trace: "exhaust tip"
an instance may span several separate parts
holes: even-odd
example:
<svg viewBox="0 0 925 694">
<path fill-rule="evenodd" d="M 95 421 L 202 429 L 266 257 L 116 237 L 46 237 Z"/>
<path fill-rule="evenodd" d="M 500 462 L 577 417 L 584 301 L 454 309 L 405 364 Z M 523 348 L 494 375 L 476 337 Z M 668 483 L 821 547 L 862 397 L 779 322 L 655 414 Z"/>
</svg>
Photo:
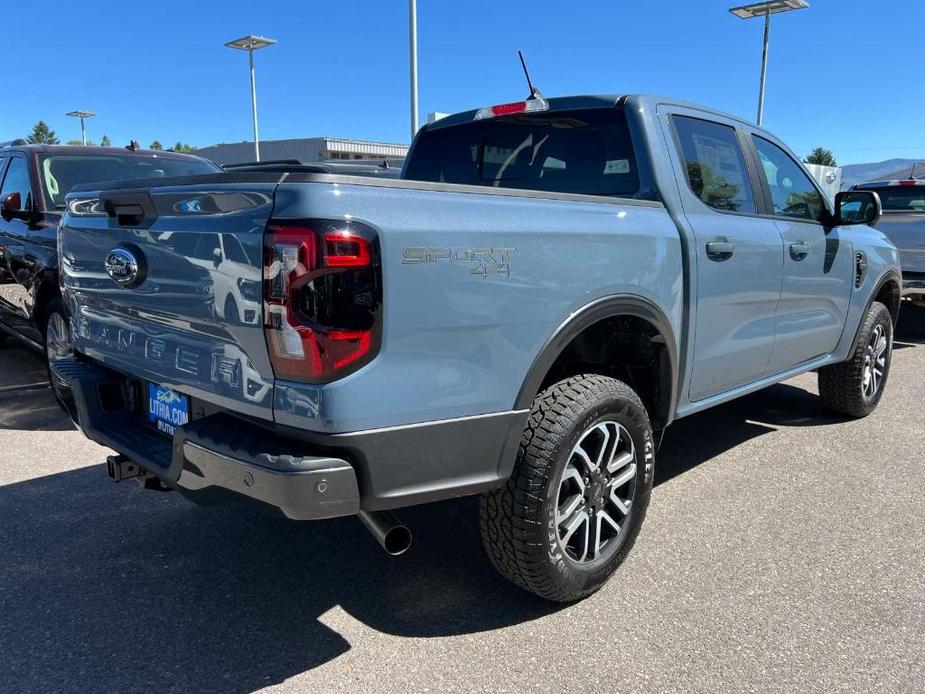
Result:
<svg viewBox="0 0 925 694">
<path fill-rule="evenodd" d="M 404 553 L 410 548 L 412 541 L 412 535 L 410 530 L 406 526 L 400 525 L 392 528 L 387 532 L 382 542 L 382 546 L 389 555 L 394 556 L 398 556 Z"/>
<path fill-rule="evenodd" d="M 395 515 L 387 511 L 371 512 L 360 510 L 359 518 L 387 553 L 392 556 L 397 556 L 406 552 L 412 544 L 412 534 L 409 528 L 399 521 Z"/>
</svg>

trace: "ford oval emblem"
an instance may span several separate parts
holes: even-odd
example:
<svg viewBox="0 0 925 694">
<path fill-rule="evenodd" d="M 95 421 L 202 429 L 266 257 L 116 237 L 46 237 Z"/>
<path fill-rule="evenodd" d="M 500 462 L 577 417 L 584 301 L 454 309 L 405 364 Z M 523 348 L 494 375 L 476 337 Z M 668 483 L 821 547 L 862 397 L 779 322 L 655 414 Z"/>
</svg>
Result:
<svg viewBox="0 0 925 694">
<path fill-rule="evenodd" d="M 125 287 L 135 287 L 143 281 L 145 268 L 144 257 L 138 249 L 126 245 L 113 248 L 106 257 L 104 262 L 107 273 L 113 280 Z"/>
</svg>

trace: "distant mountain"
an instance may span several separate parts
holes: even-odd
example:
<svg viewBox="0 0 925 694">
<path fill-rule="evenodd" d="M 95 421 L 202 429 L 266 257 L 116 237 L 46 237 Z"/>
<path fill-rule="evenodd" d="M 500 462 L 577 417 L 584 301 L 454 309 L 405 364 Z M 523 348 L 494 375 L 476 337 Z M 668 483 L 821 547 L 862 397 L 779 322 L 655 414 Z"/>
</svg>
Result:
<svg viewBox="0 0 925 694">
<path fill-rule="evenodd" d="M 890 180 L 908 177 L 914 163 L 918 162 L 916 173 L 916 177 L 925 177 L 925 161 L 919 160 L 897 158 L 876 163 L 856 164 L 842 166 L 843 178 L 843 188 L 858 183 L 880 180 Z"/>
</svg>

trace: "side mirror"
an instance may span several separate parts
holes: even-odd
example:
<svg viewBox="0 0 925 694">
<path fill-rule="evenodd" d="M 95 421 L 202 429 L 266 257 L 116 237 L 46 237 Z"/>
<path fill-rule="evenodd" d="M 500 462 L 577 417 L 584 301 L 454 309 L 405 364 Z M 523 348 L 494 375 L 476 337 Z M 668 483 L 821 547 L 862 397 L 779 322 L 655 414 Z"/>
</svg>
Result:
<svg viewBox="0 0 925 694">
<path fill-rule="evenodd" d="M 222 252 L 220 248 L 214 248 L 212 253 L 213 257 L 213 263 L 216 268 L 222 263 L 223 257 Z"/>
<path fill-rule="evenodd" d="M 864 224 L 870 226 L 875 226 L 881 216 L 882 208 L 880 199 L 878 194 L 872 191 L 857 190 L 840 192 L 835 196 L 835 208 L 834 223 L 839 226 Z"/>
<path fill-rule="evenodd" d="M 23 218 L 21 196 L 19 192 L 14 192 L 7 195 L 0 204 L 0 215 L 4 220 L 8 222 L 15 218 Z"/>
</svg>

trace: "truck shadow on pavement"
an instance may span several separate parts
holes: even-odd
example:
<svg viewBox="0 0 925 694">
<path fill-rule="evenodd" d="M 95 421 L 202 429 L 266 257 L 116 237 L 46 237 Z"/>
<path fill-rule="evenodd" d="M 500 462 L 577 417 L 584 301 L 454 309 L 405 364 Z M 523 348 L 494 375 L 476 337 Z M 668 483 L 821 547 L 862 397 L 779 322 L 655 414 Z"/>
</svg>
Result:
<svg viewBox="0 0 925 694">
<path fill-rule="evenodd" d="M 925 345 L 925 307 L 914 306 L 907 303 L 902 307 L 894 338 L 894 349 L 903 349 L 920 345 Z"/>
<path fill-rule="evenodd" d="M 655 480 L 657 486 L 750 439 L 772 432 L 779 426 L 821 426 L 840 423 L 847 420 L 823 411 L 817 394 L 786 383 L 781 383 L 726 404 L 677 421 L 667 431 L 657 456 Z M 904 304 L 894 339 L 894 349 L 899 350 L 925 345 L 925 309 Z"/>
<path fill-rule="evenodd" d="M 520 591 L 496 575 L 482 551 L 479 537 L 477 500 L 472 498 L 408 509 L 401 515 L 416 533 L 414 547 L 404 558 L 387 557 L 355 518 L 309 523 L 294 523 L 245 510 L 194 506 L 175 493 L 144 492 L 131 482 L 111 485 L 100 464 L 0 487 L 0 669 L 4 688 L 14 691 L 204 691 L 251 692 L 310 670 L 370 641 L 370 629 L 411 639 L 477 633 L 537 619 L 561 609 Z M 773 432 L 777 426 L 820 426 L 840 421 L 824 414 L 814 394 L 785 383 L 678 422 L 668 432 L 658 458 L 655 484 L 661 484 L 748 440 Z M 19 393 L 35 399 L 14 417 L 15 407 L 0 394 L 0 426 L 9 429 L 69 428 L 48 390 L 28 385 L 38 376 L 28 359 L 9 347 L 0 351 L 1 387 L 29 386 Z"/>
<path fill-rule="evenodd" d="M 31 352 L 11 342 L 8 346 L 0 347 L 0 429 L 42 431 L 63 431 L 74 428 L 52 397 L 44 363 Z"/>
<path fill-rule="evenodd" d="M 411 638 L 479 632 L 539 618 L 558 609 L 521 592 L 498 577 L 481 553 L 474 498 L 409 510 L 402 515 L 419 532 L 414 549 L 404 558 L 388 558 L 355 518 L 297 524 L 248 511 L 195 507 L 177 495 L 142 491 L 133 484 L 112 485 L 99 465 L 0 487 L 0 611 L 4 615 L 0 639 L 5 684 L 15 691 L 126 691 L 159 690 L 248 692 L 274 684 L 328 662 L 369 638 L 369 628 Z"/>
</svg>

